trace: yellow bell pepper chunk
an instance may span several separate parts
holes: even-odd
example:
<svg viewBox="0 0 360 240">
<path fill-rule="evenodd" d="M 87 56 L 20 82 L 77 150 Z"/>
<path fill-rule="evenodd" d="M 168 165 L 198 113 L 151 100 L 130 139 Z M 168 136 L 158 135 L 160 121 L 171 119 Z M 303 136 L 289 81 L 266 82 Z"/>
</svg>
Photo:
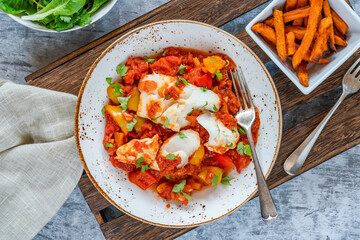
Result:
<svg viewBox="0 0 360 240">
<path fill-rule="evenodd" d="M 125 134 L 124 133 L 116 132 L 114 133 L 114 137 L 115 143 L 117 148 L 121 146 L 125 143 L 124 138 Z"/>
<path fill-rule="evenodd" d="M 219 172 L 220 170 L 220 176 L 217 182 L 218 185 L 221 181 L 222 179 L 222 173 L 223 175 L 221 168 L 217 167 L 210 166 L 212 167 L 208 167 L 208 170 L 214 174 L 214 178 Z M 208 183 L 211 184 L 211 183 L 212 182 Z"/>
<path fill-rule="evenodd" d="M 114 87 L 109 86 L 107 89 L 107 93 L 109 98 L 114 104 L 119 105 L 119 101 L 118 100 L 116 95 L 115 97 L 114 91 Z"/>
<path fill-rule="evenodd" d="M 140 99 L 140 93 L 138 89 L 139 88 L 134 87 L 131 92 L 131 94 L 130 92 L 131 98 L 129 100 L 127 106 L 128 104 L 128 109 L 136 112 L 137 111 Z"/>
<path fill-rule="evenodd" d="M 134 126 L 136 132 L 139 133 L 143 130 L 140 129 L 142 129 L 142 125 L 146 123 L 146 119 L 138 116 L 135 116 L 135 118 L 137 121 L 135 125 Z"/>
<path fill-rule="evenodd" d="M 216 176 L 220 170 L 220 176 L 217 183 L 218 185 L 221 182 L 222 178 L 222 173 L 223 175 L 221 168 L 217 167 L 210 166 L 205 168 L 198 174 L 198 177 L 208 184 L 212 184 L 211 181 L 212 178 Z M 211 173 L 213 175 L 211 179 L 209 179 L 208 180 L 208 175 Z"/>
<path fill-rule="evenodd" d="M 201 65 L 200 60 L 196 57 L 194 58 L 193 59 L 195 66 L 200 66 Z"/>
<path fill-rule="evenodd" d="M 192 186 L 193 189 L 196 190 L 201 190 L 202 186 L 202 184 L 198 183 L 193 183 Z"/>
<path fill-rule="evenodd" d="M 126 127 L 127 122 L 128 123 L 124 118 L 122 114 L 122 108 L 120 107 L 115 106 L 111 105 L 107 105 L 104 107 L 106 112 L 110 114 L 110 115 L 113 119 L 119 126 L 124 133 L 125 134 L 129 133 Z"/>
<path fill-rule="evenodd" d="M 221 69 L 225 67 L 226 63 L 221 57 L 217 56 L 212 56 L 204 59 L 203 62 L 205 67 L 210 73 L 214 74 L 216 71 Z"/>
<path fill-rule="evenodd" d="M 193 165 L 197 165 L 201 163 L 204 156 L 205 151 L 203 145 L 200 145 L 200 146 L 195 152 L 191 158 L 190 157 L 189 163 Z"/>
</svg>

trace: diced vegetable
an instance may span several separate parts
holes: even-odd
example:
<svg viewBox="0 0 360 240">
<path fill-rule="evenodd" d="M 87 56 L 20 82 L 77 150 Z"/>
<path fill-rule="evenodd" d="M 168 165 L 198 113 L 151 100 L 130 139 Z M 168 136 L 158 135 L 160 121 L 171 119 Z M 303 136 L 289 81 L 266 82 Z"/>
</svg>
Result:
<svg viewBox="0 0 360 240">
<path fill-rule="evenodd" d="M 213 83 L 212 80 L 211 75 L 208 73 L 206 73 L 206 74 L 195 80 L 195 85 L 199 87 L 207 87 L 207 89 L 211 89 Z"/>
<path fill-rule="evenodd" d="M 223 168 L 227 168 L 233 165 L 232 159 L 230 157 L 225 154 L 217 154 L 213 157 L 218 161 L 219 166 Z"/>
<path fill-rule="evenodd" d="M 125 135 L 124 133 L 116 132 L 115 131 L 114 136 L 116 147 L 117 148 L 121 146 L 125 143 L 124 137 Z"/>
<path fill-rule="evenodd" d="M 201 64 L 198 58 L 194 57 L 196 58 L 193 58 L 193 59 L 195 66 L 200 66 Z"/>
<path fill-rule="evenodd" d="M 146 123 L 146 119 L 136 116 L 135 117 L 135 118 L 137 121 L 134 127 L 136 132 L 140 133 L 142 130 L 143 123 L 144 124 Z"/>
<path fill-rule="evenodd" d="M 166 198 L 164 199 L 170 200 L 171 198 L 171 194 L 173 187 L 174 184 L 173 184 L 169 182 L 165 182 L 158 185 L 157 190 L 157 191 L 161 197 Z"/>
<path fill-rule="evenodd" d="M 228 107 L 226 103 L 220 108 L 220 112 L 224 114 L 229 114 Z"/>
<path fill-rule="evenodd" d="M 119 102 L 117 98 L 119 96 L 115 96 L 114 92 L 115 88 L 111 86 L 110 85 L 107 89 L 107 93 L 109 98 L 114 104 L 119 105 Z"/>
<path fill-rule="evenodd" d="M 199 190 L 197 191 L 201 190 L 202 186 L 202 184 L 194 182 L 194 183 L 191 184 L 193 189 L 195 190 Z"/>
<path fill-rule="evenodd" d="M 213 74 L 218 70 L 219 70 L 225 67 L 226 63 L 221 57 L 217 56 L 210 56 L 212 57 L 208 57 L 203 60 L 204 65 L 207 70 L 208 71 Z"/>
<path fill-rule="evenodd" d="M 191 164 L 196 165 L 201 163 L 204 156 L 205 152 L 203 145 L 199 145 L 201 146 L 198 148 L 190 159 L 189 162 Z"/>
<path fill-rule="evenodd" d="M 118 125 L 125 134 L 129 133 L 126 127 L 127 122 L 124 118 L 122 114 L 122 109 L 119 107 L 111 105 L 106 105 L 105 107 L 105 111 L 110 114 L 110 115 L 113 119 Z"/>
<path fill-rule="evenodd" d="M 129 173 L 128 174 L 129 181 L 135 184 L 141 188 L 141 189 L 145 190 L 155 183 L 157 182 L 157 180 L 149 171 L 141 172 L 141 168 L 137 170 Z"/>
<path fill-rule="evenodd" d="M 131 92 L 131 97 L 128 102 L 128 109 L 133 111 L 137 111 L 140 99 L 140 94 L 139 90 L 135 87 L 134 87 Z"/>
<path fill-rule="evenodd" d="M 208 184 L 212 184 L 211 180 L 220 172 L 219 176 L 220 175 L 218 179 L 217 184 L 221 182 L 222 175 L 222 171 L 221 168 L 212 166 L 211 166 L 204 168 L 198 175 L 198 177 L 204 181 L 204 182 Z"/>
</svg>

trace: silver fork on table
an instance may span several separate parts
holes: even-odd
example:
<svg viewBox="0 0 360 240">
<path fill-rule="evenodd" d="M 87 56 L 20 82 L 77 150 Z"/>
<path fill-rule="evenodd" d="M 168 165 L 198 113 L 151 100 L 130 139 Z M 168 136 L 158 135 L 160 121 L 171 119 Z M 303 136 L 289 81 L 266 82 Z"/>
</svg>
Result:
<svg viewBox="0 0 360 240">
<path fill-rule="evenodd" d="M 303 165 L 309 153 L 316 141 L 321 132 L 332 115 L 339 106 L 344 99 L 349 95 L 359 91 L 360 87 L 360 59 L 358 59 L 349 69 L 344 76 L 342 82 L 342 94 L 337 102 L 334 106 L 321 122 L 305 140 L 301 144 L 286 160 L 284 164 L 284 171 L 290 175 L 294 175 L 298 173 Z"/>
<path fill-rule="evenodd" d="M 261 212 L 262 219 L 266 222 L 274 222 L 277 218 L 278 214 L 263 174 L 261 168 L 256 151 L 254 141 L 252 136 L 251 129 L 255 119 L 255 111 L 253 101 L 249 90 L 243 74 L 240 67 L 232 71 L 227 72 L 228 78 L 230 74 L 232 79 L 234 89 L 237 97 L 241 104 L 239 112 L 237 113 L 235 117 L 238 123 L 246 132 L 251 149 L 252 157 L 255 166 L 255 170 L 257 179 L 259 196 Z"/>
</svg>

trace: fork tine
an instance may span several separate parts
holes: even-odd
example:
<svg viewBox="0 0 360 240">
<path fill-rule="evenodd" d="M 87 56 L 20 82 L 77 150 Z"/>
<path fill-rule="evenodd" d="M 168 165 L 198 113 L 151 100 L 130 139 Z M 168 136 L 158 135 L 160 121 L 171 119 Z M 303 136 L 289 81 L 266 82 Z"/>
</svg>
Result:
<svg viewBox="0 0 360 240">
<path fill-rule="evenodd" d="M 245 107 L 245 109 L 248 109 L 248 102 L 249 104 L 248 98 L 245 87 L 244 86 L 244 81 L 243 77 L 239 72 L 237 67 L 235 70 L 240 87 L 240 90 L 243 100 Z"/>
<path fill-rule="evenodd" d="M 348 70 L 346 74 L 352 74 L 354 72 L 354 68 L 359 64 L 360 60 L 360 57 Z"/>
<path fill-rule="evenodd" d="M 236 95 L 239 100 L 240 100 L 239 94 L 237 86 L 236 81 L 231 71 L 230 72 L 230 73 L 233 85 L 235 92 Z M 229 79 L 228 73 L 227 71 L 226 74 Z"/>
<path fill-rule="evenodd" d="M 251 94 L 248 87 L 247 83 L 243 74 L 243 72 L 240 66 L 238 68 L 240 71 L 239 70 L 240 80 L 243 85 L 245 89 L 248 100 L 248 104 L 250 105 L 250 108 L 253 108 L 253 102 Z"/>
</svg>

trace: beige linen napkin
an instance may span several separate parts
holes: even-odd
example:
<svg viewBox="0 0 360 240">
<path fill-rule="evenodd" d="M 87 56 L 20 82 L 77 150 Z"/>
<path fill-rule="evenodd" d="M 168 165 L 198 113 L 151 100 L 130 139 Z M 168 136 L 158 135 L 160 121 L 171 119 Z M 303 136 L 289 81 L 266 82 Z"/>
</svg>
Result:
<svg viewBox="0 0 360 240">
<path fill-rule="evenodd" d="M 83 169 L 77 153 L 73 130 L 76 96 L 23 85 L 19 85 L 0 79 L 0 239 L 32 239 L 55 214 L 63 204 L 73 190 L 82 174 Z"/>
</svg>

